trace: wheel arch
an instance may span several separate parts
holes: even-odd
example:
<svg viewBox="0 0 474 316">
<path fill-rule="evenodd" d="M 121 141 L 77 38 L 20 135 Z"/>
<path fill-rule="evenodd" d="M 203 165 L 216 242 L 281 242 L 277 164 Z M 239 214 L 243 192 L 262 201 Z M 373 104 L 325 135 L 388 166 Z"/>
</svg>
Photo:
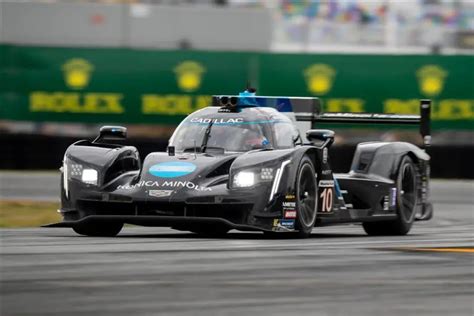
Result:
<svg viewBox="0 0 474 316">
<path fill-rule="evenodd" d="M 294 191 L 295 189 L 296 178 L 299 166 L 301 161 L 305 155 L 308 156 L 313 164 L 314 169 L 317 175 L 317 178 L 320 178 L 321 168 L 321 150 L 315 147 L 309 146 L 303 146 L 295 150 L 291 158 L 292 162 L 288 169 L 286 185 L 286 191 Z"/>
<path fill-rule="evenodd" d="M 394 180 L 395 179 L 399 169 L 401 161 L 404 156 L 409 156 L 417 166 L 425 165 L 429 163 L 430 157 L 422 149 L 412 144 L 404 142 L 371 142 L 369 143 L 362 143 L 357 146 L 353 159 L 351 167 L 351 172 L 361 174 L 371 174 Z"/>
</svg>

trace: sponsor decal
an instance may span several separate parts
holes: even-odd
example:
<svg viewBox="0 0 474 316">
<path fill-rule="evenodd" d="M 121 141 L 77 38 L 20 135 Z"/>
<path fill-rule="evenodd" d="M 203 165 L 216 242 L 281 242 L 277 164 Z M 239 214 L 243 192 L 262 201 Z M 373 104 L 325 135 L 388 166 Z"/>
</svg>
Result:
<svg viewBox="0 0 474 316">
<path fill-rule="evenodd" d="M 320 180 L 319 185 L 319 187 L 334 187 L 334 180 Z"/>
<path fill-rule="evenodd" d="M 330 175 L 331 174 L 331 170 L 327 169 L 329 170 L 324 170 L 320 173 L 323 175 Z"/>
<path fill-rule="evenodd" d="M 296 210 L 285 210 L 284 213 L 284 218 L 287 219 L 295 219 L 297 215 Z"/>
<path fill-rule="evenodd" d="M 286 196 L 285 194 L 285 199 L 289 200 L 293 200 L 297 197 L 295 195 L 291 194 L 287 194 Z"/>
<path fill-rule="evenodd" d="M 295 220 L 293 219 L 274 219 L 273 221 L 273 225 L 272 230 L 275 231 L 286 231 L 286 232 L 290 231 L 294 231 Z"/>
<path fill-rule="evenodd" d="M 243 123 L 245 119 L 241 118 L 193 118 L 189 121 L 190 123 L 207 124 L 212 123 L 217 125 L 224 124 L 234 124 Z"/>
<path fill-rule="evenodd" d="M 212 189 L 208 187 L 203 187 L 196 184 L 190 181 L 164 181 L 161 186 L 164 187 L 183 188 L 185 188 L 200 191 L 212 191 Z"/>
<path fill-rule="evenodd" d="M 283 202 L 283 207 L 286 208 L 295 208 L 296 206 L 296 202 Z"/>
<path fill-rule="evenodd" d="M 118 189 L 121 190 L 127 190 L 139 188 L 157 187 L 161 186 L 160 185 L 158 181 L 141 181 L 137 183 L 132 185 L 128 184 L 124 185 L 120 185 L 116 188 Z"/>
<path fill-rule="evenodd" d="M 176 66 L 174 69 L 175 75 L 176 73 L 177 84 L 180 89 L 186 92 L 192 92 L 196 91 L 200 87 L 202 80 L 202 76 L 206 69 L 202 65 L 197 62 L 187 60 L 189 61 L 184 61 Z"/>
<path fill-rule="evenodd" d="M 165 178 L 172 178 L 181 177 L 189 174 L 195 171 L 197 167 L 193 163 L 187 162 L 166 162 L 160 163 L 154 165 L 149 168 L 149 173 L 156 177 Z"/>
<path fill-rule="evenodd" d="M 149 190 L 149 196 L 156 197 L 167 197 L 171 195 L 173 191 L 174 190 Z"/>
<path fill-rule="evenodd" d="M 334 79 L 336 72 L 334 68 L 326 64 L 312 64 L 304 70 L 303 74 L 306 80 L 307 86 L 308 91 L 315 95 L 323 95 L 329 92 L 333 85 Z"/>
<path fill-rule="evenodd" d="M 325 147 L 323 150 L 322 161 L 323 163 L 327 163 L 328 157 L 328 149 Z"/>
<path fill-rule="evenodd" d="M 293 229 L 295 224 L 295 220 L 293 219 L 282 219 L 280 222 L 281 226 L 282 226 L 289 229 Z"/>
<path fill-rule="evenodd" d="M 190 181 L 165 181 L 161 183 L 157 181 L 141 181 L 137 183 L 132 185 L 126 184 L 128 185 L 121 185 L 116 188 L 119 190 L 127 190 L 153 187 L 154 188 L 166 187 L 167 188 L 178 188 L 176 189 L 184 188 L 192 190 L 201 191 L 212 191 L 212 188 L 200 186 Z M 168 191 L 172 192 L 174 190 L 155 190 L 158 191 Z M 151 195 L 154 193 L 148 193 Z M 159 192 L 155 194 L 160 194 Z M 154 190 L 149 190 L 152 191 Z"/>
</svg>

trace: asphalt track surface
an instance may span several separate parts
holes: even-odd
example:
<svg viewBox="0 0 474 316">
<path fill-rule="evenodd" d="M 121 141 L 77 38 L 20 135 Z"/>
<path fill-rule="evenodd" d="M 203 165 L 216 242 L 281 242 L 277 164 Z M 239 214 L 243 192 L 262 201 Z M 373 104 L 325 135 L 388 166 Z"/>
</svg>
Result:
<svg viewBox="0 0 474 316">
<path fill-rule="evenodd" d="M 162 228 L 148 228 L 126 227 L 117 238 L 92 238 L 75 235 L 70 229 L 1 229 L 1 315 L 212 315 L 416 315 L 474 315 L 474 253 L 470 252 L 474 245 L 474 182 L 434 181 L 433 186 L 435 217 L 432 221 L 416 224 L 409 235 L 404 237 L 367 237 L 360 226 L 352 225 L 317 228 L 310 239 L 264 239 L 260 233 L 240 233 L 233 230 L 226 239 L 210 239 Z M 11 197 L 2 185 L 2 197 Z M 11 178 L 7 186 L 16 186 Z M 28 195 L 28 190 L 23 188 L 22 194 Z M 46 199 L 47 194 L 42 194 L 41 199 Z"/>
</svg>

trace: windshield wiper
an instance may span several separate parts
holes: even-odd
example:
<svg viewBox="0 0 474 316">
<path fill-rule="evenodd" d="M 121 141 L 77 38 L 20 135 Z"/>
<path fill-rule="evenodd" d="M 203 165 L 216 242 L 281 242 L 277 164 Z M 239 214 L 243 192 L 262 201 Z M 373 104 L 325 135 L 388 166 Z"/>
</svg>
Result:
<svg viewBox="0 0 474 316">
<path fill-rule="evenodd" d="M 203 141 L 200 148 L 201 152 L 205 152 L 210 135 L 213 124 L 213 122 L 210 122 L 208 126 L 205 131 L 204 138 L 203 136 Z"/>
</svg>

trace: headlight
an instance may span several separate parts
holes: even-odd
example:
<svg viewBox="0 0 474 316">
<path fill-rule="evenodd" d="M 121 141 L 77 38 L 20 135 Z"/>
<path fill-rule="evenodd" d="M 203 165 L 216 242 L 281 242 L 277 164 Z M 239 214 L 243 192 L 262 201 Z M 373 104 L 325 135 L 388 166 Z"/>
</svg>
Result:
<svg viewBox="0 0 474 316">
<path fill-rule="evenodd" d="M 237 172 L 233 177 L 232 182 L 232 188 L 242 188 L 254 186 L 256 184 L 262 182 L 268 182 L 273 180 L 274 176 L 274 169 L 266 167 L 264 168 L 252 168 Z"/>
<path fill-rule="evenodd" d="M 260 176 L 261 180 L 266 181 L 270 181 L 272 180 L 274 175 L 273 170 L 274 172 L 273 168 L 262 168 L 261 171 Z"/>
<path fill-rule="evenodd" d="M 92 169 L 83 169 L 82 174 L 82 182 L 89 184 L 97 185 L 98 177 L 98 173 L 96 170 Z"/>
<path fill-rule="evenodd" d="M 85 167 L 84 165 L 80 164 L 69 159 L 65 159 L 64 169 L 63 167 L 64 176 L 68 175 L 67 179 L 72 179 L 80 181 L 87 184 L 98 185 L 98 171 L 94 169 Z M 67 180 L 65 183 L 65 188 L 67 185 Z"/>
<path fill-rule="evenodd" d="M 255 183 L 255 172 L 241 171 L 234 176 L 233 181 L 233 186 L 236 187 L 250 187 L 254 185 Z"/>
</svg>

